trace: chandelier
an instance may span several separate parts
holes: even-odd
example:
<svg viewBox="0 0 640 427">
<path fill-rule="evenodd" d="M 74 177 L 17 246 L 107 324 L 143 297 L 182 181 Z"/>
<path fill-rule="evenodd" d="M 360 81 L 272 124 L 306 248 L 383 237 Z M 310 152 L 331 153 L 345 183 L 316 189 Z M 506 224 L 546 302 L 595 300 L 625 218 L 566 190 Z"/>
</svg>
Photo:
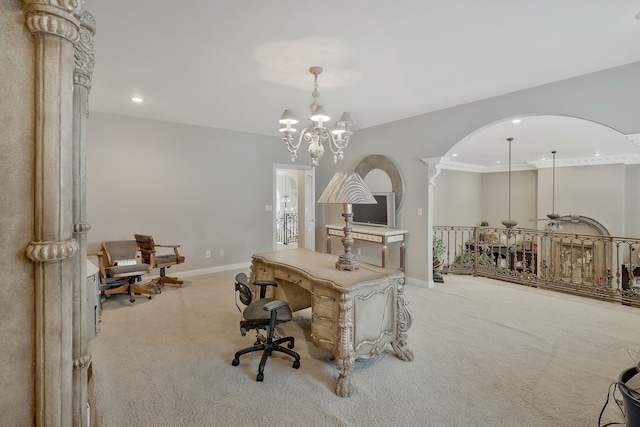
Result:
<svg viewBox="0 0 640 427">
<path fill-rule="evenodd" d="M 352 134 L 350 127 L 356 124 L 350 113 L 344 112 L 334 128 L 330 131 L 325 127 L 330 118 L 325 112 L 323 107 L 318 102 L 319 95 L 317 82 L 318 76 L 323 70 L 318 66 L 313 66 L 308 70 L 314 77 L 313 101 L 310 105 L 311 115 L 308 119 L 312 122 L 300 132 L 299 136 L 295 138 L 296 129 L 291 126 L 299 123 L 290 109 L 285 110 L 279 121 L 283 126 L 278 130 L 283 133 L 283 139 L 291 156 L 292 163 L 296 160 L 298 150 L 303 140 L 308 142 L 308 151 L 311 157 L 313 167 L 316 167 L 325 150 L 324 143 L 327 142 L 334 156 L 334 163 L 344 158 L 343 150 L 347 147 Z"/>
</svg>

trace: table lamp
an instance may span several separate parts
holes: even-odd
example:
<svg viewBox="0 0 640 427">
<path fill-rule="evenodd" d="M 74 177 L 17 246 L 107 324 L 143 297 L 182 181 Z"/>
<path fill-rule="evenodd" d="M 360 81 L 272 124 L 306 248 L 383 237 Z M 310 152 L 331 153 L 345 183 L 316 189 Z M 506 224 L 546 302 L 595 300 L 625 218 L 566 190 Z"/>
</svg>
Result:
<svg viewBox="0 0 640 427">
<path fill-rule="evenodd" d="M 347 173 L 337 172 L 333 177 L 318 200 L 318 203 L 324 203 L 343 204 L 343 211 L 342 215 L 345 219 L 344 236 L 342 240 L 344 248 L 344 253 L 340 255 L 335 265 L 338 270 L 346 270 L 353 271 L 358 269 L 359 265 L 355 255 L 351 253 L 351 248 L 354 240 L 351 232 L 350 221 L 353 215 L 352 204 L 373 204 L 377 203 L 373 195 L 367 187 L 358 173 L 352 172 Z"/>
</svg>

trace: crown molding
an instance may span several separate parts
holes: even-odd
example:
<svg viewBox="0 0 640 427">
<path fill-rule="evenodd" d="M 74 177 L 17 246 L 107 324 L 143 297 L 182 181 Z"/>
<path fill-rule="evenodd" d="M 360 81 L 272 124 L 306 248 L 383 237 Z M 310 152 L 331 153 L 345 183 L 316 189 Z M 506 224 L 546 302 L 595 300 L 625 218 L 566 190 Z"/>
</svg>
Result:
<svg viewBox="0 0 640 427">
<path fill-rule="evenodd" d="M 635 133 L 633 134 L 629 134 L 625 135 L 628 139 L 638 146 L 640 147 L 640 133 Z"/>
<path fill-rule="evenodd" d="M 467 163 L 456 162 L 447 157 L 441 157 L 440 160 L 439 165 L 441 169 L 460 171 L 466 172 L 481 173 L 504 172 L 508 171 L 509 169 L 508 165 L 502 164 L 498 164 L 489 166 L 485 166 Z M 535 169 L 536 168 L 527 163 L 516 163 L 511 165 L 511 171 L 522 171 Z"/>
<path fill-rule="evenodd" d="M 622 164 L 627 165 L 636 164 L 640 164 L 640 154 L 636 153 L 620 154 L 556 159 L 555 167 L 595 166 L 613 164 Z M 426 163 L 432 165 L 437 165 L 441 169 L 478 173 L 485 173 L 504 172 L 508 171 L 508 165 L 500 164 L 485 166 L 468 163 L 457 162 L 448 157 L 432 157 L 421 159 Z M 543 160 L 534 160 L 523 163 L 515 163 L 511 165 L 511 171 L 518 171 L 533 170 L 553 167 L 553 160 L 550 158 Z M 640 147 L 640 133 L 624 135 L 633 143 Z"/>
</svg>

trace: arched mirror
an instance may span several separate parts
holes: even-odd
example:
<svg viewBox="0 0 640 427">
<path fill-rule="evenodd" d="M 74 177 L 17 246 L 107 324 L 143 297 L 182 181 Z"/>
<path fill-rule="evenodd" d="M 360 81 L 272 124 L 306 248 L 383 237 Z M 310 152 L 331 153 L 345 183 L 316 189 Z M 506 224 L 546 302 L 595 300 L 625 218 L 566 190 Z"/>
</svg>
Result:
<svg viewBox="0 0 640 427">
<path fill-rule="evenodd" d="M 381 155 L 371 155 L 366 157 L 356 166 L 355 171 L 362 177 L 366 184 L 372 192 L 387 192 L 392 191 L 395 193 L 396 209 L 397 213 L 403 200 L 404 189 L 404 185 L 402 177 L 398 168 L 392 160 L 385 156 Z"/>
</svg>

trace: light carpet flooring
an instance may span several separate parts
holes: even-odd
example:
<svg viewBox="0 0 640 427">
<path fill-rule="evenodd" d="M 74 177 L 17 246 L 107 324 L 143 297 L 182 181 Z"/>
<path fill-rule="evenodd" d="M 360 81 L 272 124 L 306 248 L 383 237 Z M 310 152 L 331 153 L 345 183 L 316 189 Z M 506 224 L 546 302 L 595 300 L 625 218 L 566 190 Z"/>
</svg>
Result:
<svg viewBox="0 0 640 427">
<path fill-rule="evenodd" d="M 88 345 L 93 361 L 89 395 L 97 427 L 148 426 L 248 426 L 253 425 L 318 426 L 597 426 L 598 416 L 607 397 L 609 387 L 623 370 L 635 364 L 640 346 L 640 309 L 470 276 L 445 276 L 445 283 L 430 289 L 410 283 L 405 287 L 413 322 L 408 343 L 416 358 L 409 363 L 395 357 L 391 349 L 371 360 L 357 363 L 351 376 L 355 394 L 345 399 L 334 394 L 337 371 L 328 353 L 310 344 L 310 309 L 297 312 L 293 321 L 281 326 L 283 333 L 296 337 L 296 350 L 301 354 L 301 368 L 294 370 L 290 359 L 277 353 L 267 361 L 264 383 L 255 382 L 260 353 L 242 356 L 239 367 L 230 366 L 235 351 L 251 345 L 255 336 L 242 337 L 239 330 L 239 314 L 234 302 L 233 279 L 238 270 L 186 278 L 183 288 L 167 287 L 150 301 L 141 296 L 131 305 L 126 295 L 104 300 L 99 333 Z M 624 421 L 615 404 L 610 404 L 604 414 L 603 422 Z"/>
</svg>

